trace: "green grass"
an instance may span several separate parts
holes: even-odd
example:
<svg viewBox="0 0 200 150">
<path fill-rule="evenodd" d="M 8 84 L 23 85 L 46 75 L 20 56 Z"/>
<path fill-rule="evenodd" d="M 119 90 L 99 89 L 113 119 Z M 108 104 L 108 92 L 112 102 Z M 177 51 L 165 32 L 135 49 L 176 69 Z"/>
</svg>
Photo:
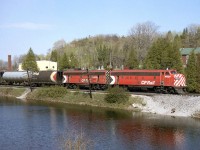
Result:
<svg viewBox="0 0 200 150">
<path fill-rule="evenodd" d="M 105 100 L 105 98 L 107 94 L 96 93 L 92 93 L 92 100 L 90 97 L 89 93 L 83 93 L 85 92 L 79 90 L 75 91 L 68 91 L 66 88 L 53 86 L 54 87 L 45 87 L 34 89 L 33 92 L 28 93 L 27 97 L 27 100 L 36 100 L 53 102 L 64 103 L 74 104 L 91 106 L 100 107 L 110 108 L 119 109 L 128 109 L 131 105 L 135 103 L 145 105 L 143 100 L 139 97 L 133 97 L 129 96 L 128 101 L 127 101 L 120 103 L 110 103 Z M 27 88 L 17 88 L 19 87 L 14 88 L 6 87 L 0 87 L 0 95 L 4 96 L 17 97 L 22 95 L 26 89 Z"/>
<path fill-rule="evenodd" d="M 138 103 L 142 104 L 143 102 L 143 100 L 141 98 L 137 97 L 133 97 L 129 96 L 129 100 L 123 103 L 108 103 L 105 99 L 106 94 L 97 93 L 93 93 L 92 96 L 92 100 L 90 97 L 89 93 L 85 93 L 81 91 L 77 90 L 77 91 L 70 92 L 66 89 L 62 89 L 63 87 L 55 87 L 55 90 L 54 87 L 48 87 L 46 88 L 39 88 L 28 94 L 27 99 L 30 100 L 37 100 L 46 101 L 57 102 L 73 104 L 84 105 L 100 107 L 112 108 L 119 109 L 128 109 L 128 107 L 134 103 Z M 60 92 L 62 93 L 61 95 L 57 95 L 55 91 L 59 91 L 60 88 L 66 92 Z M 56 97 L 54 94 L 52 97 L 52 93 L 56 94 Z M 48 93 L 52 92 L 51 93 L 51 94 Z"/>
<path fill-rule="evenodd" d="M 22 95 L 25 90 L 25 88 L 18 88 L 4 87 L 0 87 L 0 95 L 6 96 L 17 97 L 21 95 Z"/>
</svg>

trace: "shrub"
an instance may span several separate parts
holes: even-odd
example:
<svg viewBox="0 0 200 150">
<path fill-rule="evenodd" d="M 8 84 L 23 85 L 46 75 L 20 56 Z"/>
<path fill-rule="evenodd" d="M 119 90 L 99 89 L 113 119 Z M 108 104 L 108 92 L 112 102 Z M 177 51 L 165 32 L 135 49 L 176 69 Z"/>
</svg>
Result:
<svg viewBox="0 0 200 150">
<path fill-rule="evenodd" d="M 36 94 L 36 97 L 42 98 L 45 97 L 49 97 L 53 98 L 64 97 L 67 92 L 67 89 L 65 87 L 53 86 L 55 87 L 51 86 L 53 87 L 47 87 L 39 89 Z"/>
<path fill-rule="evenodd" d="M 106 98 L 104 98 L 106 102 L 111 103 L 119 103 L 117 104 L 122 103 L 124 103 L 128 101 L 129 99 L 129 94 L 126 93 L 124 89 L 117 86 L 113 88 L 109 88 L 108 90 L 108 94 L 104 97 Z"/>
</svg>

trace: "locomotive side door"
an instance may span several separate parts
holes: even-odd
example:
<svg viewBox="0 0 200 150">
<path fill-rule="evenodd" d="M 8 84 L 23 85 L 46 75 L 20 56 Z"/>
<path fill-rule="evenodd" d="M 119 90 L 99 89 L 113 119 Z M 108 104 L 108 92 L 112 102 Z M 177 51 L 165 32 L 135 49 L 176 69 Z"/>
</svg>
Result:
<svg viewBox="0 0 200 150">
<path fill-rule="evenodd" d="M 165 73 L 163 72 L 161 72 L 161 78 L 160 85 L 163 86 L 166 84 L 164 82 L 165 78 Z"/>
<path fill-rule="evenodd" d="M 166 72 L 165 73 L 165 81 L 164 79 L 165 86 L 169 86 L 170 84 L 171 76 L 169 71 L 168 71 Z"/>
</svg>

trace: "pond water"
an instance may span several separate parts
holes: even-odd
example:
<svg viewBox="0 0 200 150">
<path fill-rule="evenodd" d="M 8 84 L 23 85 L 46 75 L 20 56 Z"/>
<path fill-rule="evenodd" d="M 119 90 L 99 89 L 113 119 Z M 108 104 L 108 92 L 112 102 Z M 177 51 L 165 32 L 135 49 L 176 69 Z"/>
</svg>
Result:
<svg viewBox="0 0 200 150">
<path fill-rule="evenodd" d="M 31 150 L 54 150 L 67 149 L 64 144 L 67 141 L 73 140 L 80 136 L 84 137 L 85 143 L 88 143 L 89 147 L 88 149 L 107 150 L 127 150 L 132 149 L 136 150 L 147 149 L 147 150 L 162 149 L 170 150 L 177 149 L 183 150 L 194 149 L 199 149 L 200 145 L 200 120 L 186 117 L 175 117 L 135 112 L 118 111 L 110 109 L 94 108 L 83 106 L 78 106 L 62 104 L 56 104 L 40 102 L 25 102 L 15 99 L 6 98 L 0 97 L 0 150 L 18 150 L 16 149 L 24 150 L 30 149 Z"/>
</svg>

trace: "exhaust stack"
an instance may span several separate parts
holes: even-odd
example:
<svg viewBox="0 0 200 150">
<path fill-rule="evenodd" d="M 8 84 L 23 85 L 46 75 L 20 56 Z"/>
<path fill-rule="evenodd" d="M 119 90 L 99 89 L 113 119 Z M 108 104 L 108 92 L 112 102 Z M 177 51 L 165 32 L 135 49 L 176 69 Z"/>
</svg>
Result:
<svg viewBox="0 0 200 150">
<path fill-rule="evenodd" d="M 8 69 L 7 67 L 8 71 L 12 71 L 12 64 L 11 55 L 8 55 Z"/>
</svg>

